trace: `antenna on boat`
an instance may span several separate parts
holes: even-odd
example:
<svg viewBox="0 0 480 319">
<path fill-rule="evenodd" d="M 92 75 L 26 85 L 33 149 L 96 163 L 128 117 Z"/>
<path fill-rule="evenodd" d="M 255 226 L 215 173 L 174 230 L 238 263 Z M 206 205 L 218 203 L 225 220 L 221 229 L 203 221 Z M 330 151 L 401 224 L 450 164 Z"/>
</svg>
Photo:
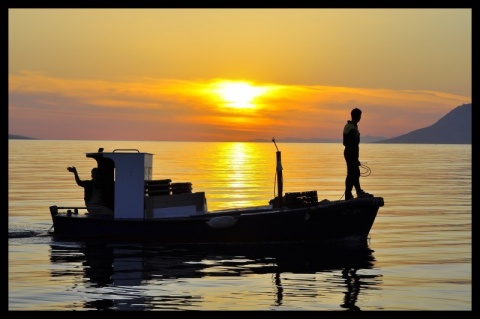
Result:
<svg viewBox="0 0 480 319">
<path fill-rule="evenodd" d="M 278 153 L 279 151 L 279 150 L 276 144 L 275 139 L 276 138 L 272 138 L 272 142 L 273 142 L 277 150 Z"/>
<path fill-rule="evenodd" d="M 277 150 L 276 154 L 276 158 L 277 162 L 276 169 L 277 184 L 278 190 L 278 199 L 277 206 L 282 208 L 283 204 L 283 174 L 282 172 L 283 168 L 281 162 L 281 153 L 278 148 L 275 141 L 275 138 L 272 138 L 272 142 L 273 142 Z"/>
</svg>

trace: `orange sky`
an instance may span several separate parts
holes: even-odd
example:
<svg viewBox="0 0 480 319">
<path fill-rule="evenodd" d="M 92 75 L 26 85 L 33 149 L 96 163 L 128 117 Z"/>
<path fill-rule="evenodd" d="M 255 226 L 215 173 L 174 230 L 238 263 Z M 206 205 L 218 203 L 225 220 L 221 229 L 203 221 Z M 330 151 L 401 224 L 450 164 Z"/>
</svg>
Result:
<svg viewBox="0 0 480 319">
<path fill-rule="evenodd" d="M 363 114 L 360 129 L 362 135 L 394 137 L 432 124 L 454 108 L 464 103 L 471 103 L 471 34 L 472 22 L 471 9 L 120 9 L 9 9 L 9 133 L 45 139 L 148 140 L 235 141 L 292 137 L 309 138 L 339 138 L 352 107 L 362 108 Z"/>
</svg>

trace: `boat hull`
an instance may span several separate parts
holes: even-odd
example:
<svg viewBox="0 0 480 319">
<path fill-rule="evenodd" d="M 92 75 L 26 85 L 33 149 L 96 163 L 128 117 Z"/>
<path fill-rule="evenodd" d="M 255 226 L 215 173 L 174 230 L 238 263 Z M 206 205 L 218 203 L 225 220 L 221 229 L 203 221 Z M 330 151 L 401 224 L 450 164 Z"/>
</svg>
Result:
<svg viewBox="0 0 480 319">
<path fill-rule="evenodd" d="M 258 243 L 293 242 L 321 242 L 351 238 L 366 238 L 371 230 L 379 209 L 383 204 L 383 197 L 371 197 L 344 201 L 323 202 L 311 207 L 290 208 L 274 209 L 270 207 L 225 210 L 187 217 L 146 219 L 116 219 L 105 217 L 96 217 L 63 213 L 51 208 L 51 212 L 53 223 L 53 236 L 60 238 L 101 238 L 132 241 L 134 240 L 153 241 L 160 243 Z"/>
</svg>

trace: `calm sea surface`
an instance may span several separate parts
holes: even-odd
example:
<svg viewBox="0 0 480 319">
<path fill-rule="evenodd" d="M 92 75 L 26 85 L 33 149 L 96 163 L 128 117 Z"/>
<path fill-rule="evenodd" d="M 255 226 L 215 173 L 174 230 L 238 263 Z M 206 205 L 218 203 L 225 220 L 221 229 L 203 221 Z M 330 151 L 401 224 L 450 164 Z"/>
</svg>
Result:
<svg viewBox="0 0 480 319">
<path fill-rule="evenodd" d="M 174 182 L 191 182 L 194 192 L 205 192 L 209 210 L 254 205 L 264 205 L 275 196 L 276 149 L 273 143 L 219 143 L 9 140 L 8 187 L 8 310 L 301 310 L 352 311 L 409 310 L 472 310 L 472 145 L 361 144 L 360 158 L 371 170 L 371 175 L 360 178 L 363 189 L 385 199 L 371 231 L 367 249 L 324 247 L 250 247 L 246 246 L 188 247 L 133 243 L 55 241 L 47 233 L 52 224 L 48 206 L 83 206 L 83 189 L 77 186 L 67 166 L 75 165 L 82 179 L 90 178 L 90 169 L 97 163 L 84 155 L 104 146 L 106 152 L 115 149 L 136 149 L 154 154 L 153 179 L 170 179 Z M 319 199 L 341 199 L 344 189 L 345 168 L 342 144 L 300 143 L 277 145 L 282 154 L 284 192 L 317 190 Z M 351 268 L 359 268 L 356 272 L 344 272 Z"/>
</svg>

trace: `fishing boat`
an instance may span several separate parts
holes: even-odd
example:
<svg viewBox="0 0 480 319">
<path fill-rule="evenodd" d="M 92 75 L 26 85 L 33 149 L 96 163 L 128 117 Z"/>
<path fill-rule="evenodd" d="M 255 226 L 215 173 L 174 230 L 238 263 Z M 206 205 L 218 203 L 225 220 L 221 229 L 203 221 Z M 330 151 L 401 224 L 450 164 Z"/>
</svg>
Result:
<svg viewBox="0 0 480 319">
<path fill-rule="evenodd" d="M 88 214 L 87 207 L 79 207 L 54 205 L 49 207 L 53 224 L 49 233 L 57 238 L 95 239 L 100 238 L 133 241 L 152 241 L 159 243 L 198 244 L 251 243 L 323 243 L 346 240 L 366 240 L 373 225 L 380 207 L 384 206 L 384 198 L 371 195 L 347 200 L 319 200 L 316 189 L 299 192 L 284 192 L 281 154 L 273 138 L 276 149 L 275 188 L 276 194 L 262 206 L 244 207 L 208 211 L 206 192 L 194 192 L 190 182 L 175 183 L 171 179 L 153 180 L 153 154 L 135 149 L 115 149 L 109 152 L 100 147 L 96 152 L 86 153 L 86 157 L 96 160 L 99 173 L 104 182 L 105 201 L 113 213 L 109 216 Z"/>
</svg>

